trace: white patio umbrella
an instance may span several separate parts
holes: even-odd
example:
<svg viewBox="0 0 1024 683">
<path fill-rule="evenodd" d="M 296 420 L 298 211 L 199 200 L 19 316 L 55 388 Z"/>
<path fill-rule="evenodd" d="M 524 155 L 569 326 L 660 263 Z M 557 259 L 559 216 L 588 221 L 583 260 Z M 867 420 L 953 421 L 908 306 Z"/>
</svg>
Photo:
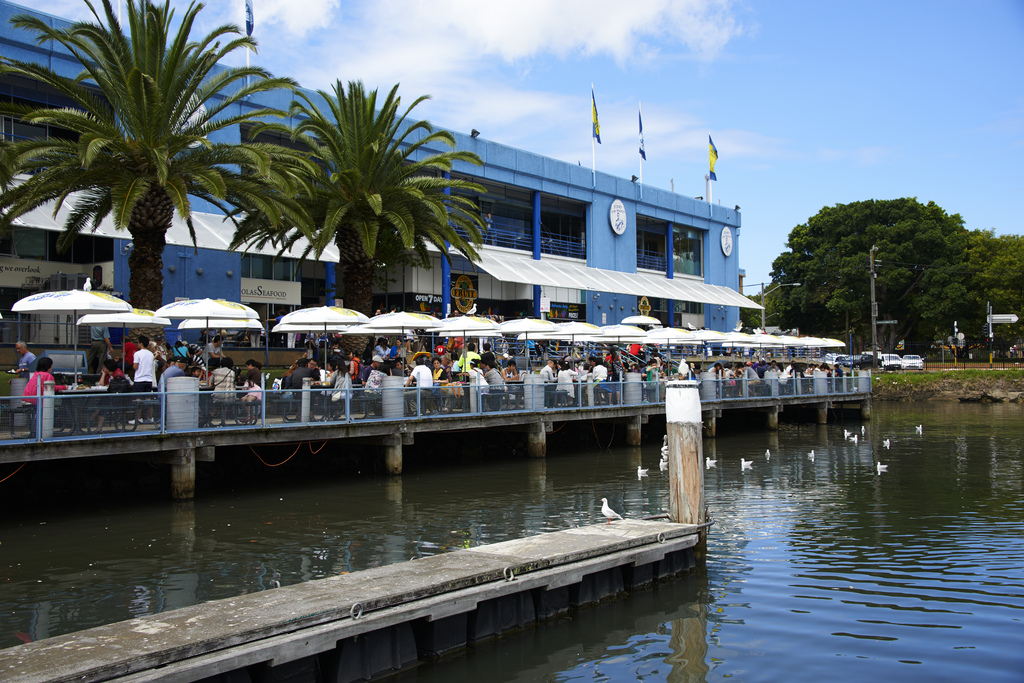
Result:
<svg viewBox="0 0 1024 683">
<path fill-rule="evenodd" d="M 414 329 L 425 329 L 432 330 L 441 326 L 441 321 L 434 317 L 423 313 L 406 312 L 402 311 L 383 314 L 376 316 L 359 326 L 367 332 L 378 332 L 388 334 Z"/>
<path fill-rule="evenodd" d="M 636 326 L 621 324 L 614 324 L 601 327 L 601 333 L 600 337 L 602 341 L 621 343 L 625 342 L 630 343 L 645 343 L 648 332 Z"/>
<path fill-rule="evenodd" d="M 261 321 L 254 319 L 216 319 L 215 323 L 218 328 L 229 330 L 262 330 L 263 328 Z M 183 330 L 206 329 L 209 325 L 209 318 L 193 318 L 182 320 L 177 327 L 178 330 Z"/>
<path fill-rule="evenodd" d="M 662 327 L 662 322 L 658 319 L 650 316 L 642 315 L 632 315 L 634 316 L 629 316 L 621 320 L 621 324 L 632 325 L 644 325 L 656 327 Z"/>
<path fill-rule="evenodd" d="M 219 299 L 212 299 L 206 298 L 177 301 L 164 305 L 154 313 L 158 316 L 174 319 L 259 319 L 258 313 L 253 309 L 243 304 Z"/>
<path fill-rule="evenodd" d="M 532 318 L 521 318 L 523 319 L 507 320 L 499 325 L 503 334 L 510 335 L 523 335 L 523 339 L 527 341 L 538 338 L 538 336 L 555 330 L 558 328 L 552 321 Z M 527 369 L 530 369 L 530 356 L 528 342 L 526 348 L 526 359 Z"/>
<path fill-rule="evenodd" d="M 29 313 L 70 314 L 77 320 L 79 314 L 128 312 L 133 309 L 129 303 L 105 293 L 81 290 L 67 290 L 65 291 L 46 291 L 37 293 L 21 299 L 12 306 L 12 312 Z M 77 343 L 78 337 L 77 330 L 74 339 L 75 369 L 74 378 L 76 385 L 78 380 L 77 365 Z"/>
<path fill-rule="evenodd" d="M 646 343 L 662 346 L 680 345 L 689 346 L 701 346 L 702 343 L 692 331 L 675 328 L 658 328 L 647 331 Z M 669 347 L 668 354 L 668 367 L 671 368 L 671 350 Z"/>
<path fill-rule="evenodd" d="M 272 332 L 279 333 L 299 332 L 306 333 L 315 333 L 322 332 L 326 336 L 330 332 L 339 332 L 345 327 L 369 322 L 370 318 L 361 312 L 337 306 L 319 306 L 292 311 L 283 316 L 277 326 L 273 328 Z M 325 358 L 327 353 L 327 346 L 325 340 Z"/>
<path fill-rule="evenodd" d="M 131 326 L 157 326 L 166 327 L 172 324 L 169 319 L 156 316 L 154 312 L 146 309 L 133 308 L 129 311 L 118 313 L 98 313 L 84 315 L 77 320 L 77 326 L 120 326 L 124 327 Z"/>
</svg>

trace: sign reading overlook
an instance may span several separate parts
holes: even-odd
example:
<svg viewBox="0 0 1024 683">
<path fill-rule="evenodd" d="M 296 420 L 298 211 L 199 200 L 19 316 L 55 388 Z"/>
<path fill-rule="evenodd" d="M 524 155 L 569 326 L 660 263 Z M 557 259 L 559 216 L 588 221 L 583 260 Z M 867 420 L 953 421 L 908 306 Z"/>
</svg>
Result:
<svg viewBox="0 0 1024 683">
<path fill-rule="evenodd" d="M 241 302 L 292 304 L 301 304 L 301 283 L 293 282 L 246 278 L 241 278 Z"/>
</svg>

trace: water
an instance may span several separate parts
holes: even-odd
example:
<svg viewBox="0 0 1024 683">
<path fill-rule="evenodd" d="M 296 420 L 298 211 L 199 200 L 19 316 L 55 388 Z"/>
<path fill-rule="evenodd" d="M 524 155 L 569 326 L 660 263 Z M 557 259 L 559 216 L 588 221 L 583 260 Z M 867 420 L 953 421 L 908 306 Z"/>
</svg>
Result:
<svg viewBox="0 0 1024 683">
<path fill-rule="evenodd" d="M 721 435 L 704 449 L 719 465 L 706 472 L 706 499 L 715 519 L 706 566 L 674 581 L 486 645 L 453 660 L 419 667 L 398 680 L 715 680 L 728 677 L 746 681 L 809 680 L 1024 680 L 1024 494 L 1024 432 L 1020 405 L 876 405 L 858 445 L 843 439 L 843 426 L 784 425 L 778 434 L 754 431 Z M 658 443 L 638 449 L 551 454 L 546 461 L 503 460 L 412 471 L 395 481 L 365 475 L 336 482 L 296 485 L 275 491 L 207 496 L 193 504 L 136 506 L 95 513 L 42 515 L 29 510 L 8 511 L 0 527 L 0 645 L 5 646 L 189 604 L 580 524 L 599 522 L 600 496 L 630 517 L 659 512 L 666 504 L 666 477 L 657 470 Z M 639 461 L 651 467 L 651 477 L 639 482 L 634 472 Z M 756 461 L 751 471 L 740 472 L 740 457 Z M 877 459 L 888 464 L 888 472 L 876 474 Z"/>
</svg>

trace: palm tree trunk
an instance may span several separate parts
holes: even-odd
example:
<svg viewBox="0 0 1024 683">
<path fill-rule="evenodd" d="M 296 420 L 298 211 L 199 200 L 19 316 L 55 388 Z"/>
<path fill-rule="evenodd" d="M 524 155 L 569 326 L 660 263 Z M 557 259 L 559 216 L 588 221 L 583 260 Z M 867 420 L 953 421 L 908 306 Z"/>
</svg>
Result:
<svg viewBox="0 0 1024 683">
<path fill-rule="evenodd" d="M 166 245 L 166 233 L 172 223 L 174 207 L 165 189 L 155 185 L 137 204 L 133 212 L 128 227 L 134 244 L 129 260 L 129 300 L 134 307 L 155 310 L 163 304 L 162 298 L 163 286 L 162 255 Z"/>
<path fill-rule="evenodd" d="M 344 305 L 372 317 L 372 302 L 373 262 L 368 259 L 353 259 L 343 263 L 344 258 L 338 264 L 344 268 L 342 278 Z M 371 336 L 355 335 L 344 335 L 342 343 L 343 348 L 348 352 L 354 351 L 360 355 L 371 340 Z"/>
</svg>

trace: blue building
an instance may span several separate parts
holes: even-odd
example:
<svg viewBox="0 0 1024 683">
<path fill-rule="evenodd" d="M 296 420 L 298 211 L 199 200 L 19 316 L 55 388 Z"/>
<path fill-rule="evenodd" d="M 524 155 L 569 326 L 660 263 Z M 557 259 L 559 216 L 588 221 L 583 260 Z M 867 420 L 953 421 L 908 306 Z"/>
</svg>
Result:
<svg viewBox="0 0 1024 683">
<path fill-rule="evenodd" d="M 374 305 L 381 309 L 421 310 L 436 314 L 471 309 L 508 318 L 531 314 L 607 325 L 642 312 L 669 324 L 727 330 L 736 326 L 740 306 L 757 307 L 739 293 L 740 211 L 612 176 L 465 134 L 455 133 L 458 148 L 473 151 L 485 161 L 482 167 L 460 164 L 451 174 L 483 184 L 487 192 L 476 199 L 488 228 L 477 264 L 453 254 L 451 266 L 435 251 L 430 269 L 408 268 L 388 274 L 388 288 L 374 292 Z M 195 204 L 196 245 L 179 219 L 168 233 L 164 256 L 164 302 L 206 296 L 242 301 L 269 317 L 302 306 L 332 303 L 336 251 L 327 250 L 319 261 L 301 260 L 298 250 L 275 259 L 277 251 L 253 249 L 240 253 L 227 250 L 234 228 L 211 207 Z M 129 234 L 115 232 L 109 220 L 93 234 L 79 237 L 70 253 L 58 254 L 55 241 L 63 223 L 63 213 L 53 218 L 51 209 L 40 209 L 20 219 L 14 233 L 0 238 L 0 310 L 9 311 L 14 301 L 39 289 L 77 286 L 88 275 L 98 287 L 128 298 L 128 259 L 132 246 Z M 35 45 L 32 34 L 9 25 L 11 16 L 32 10 L 0 0 L 0 55 L 45 63 L 70 77 L 81 70 L 72 56 L 49 45 Z M 41 84 L 9 77 L 0 78 L 0 97 L 35 105 L 62 106 L 70 104 Z M 3 116 L 1 133 L 8 139 L 49 135 L 53 132 Z M 246 106 L 287 108 L 292 96 L 283 91 L 258 97 Z M 250 131 L 239 127 L 222 133 L 217 141 L 241 141 Z M 36 13 L 59 25 L 66 20 Z"/>
</svg>

